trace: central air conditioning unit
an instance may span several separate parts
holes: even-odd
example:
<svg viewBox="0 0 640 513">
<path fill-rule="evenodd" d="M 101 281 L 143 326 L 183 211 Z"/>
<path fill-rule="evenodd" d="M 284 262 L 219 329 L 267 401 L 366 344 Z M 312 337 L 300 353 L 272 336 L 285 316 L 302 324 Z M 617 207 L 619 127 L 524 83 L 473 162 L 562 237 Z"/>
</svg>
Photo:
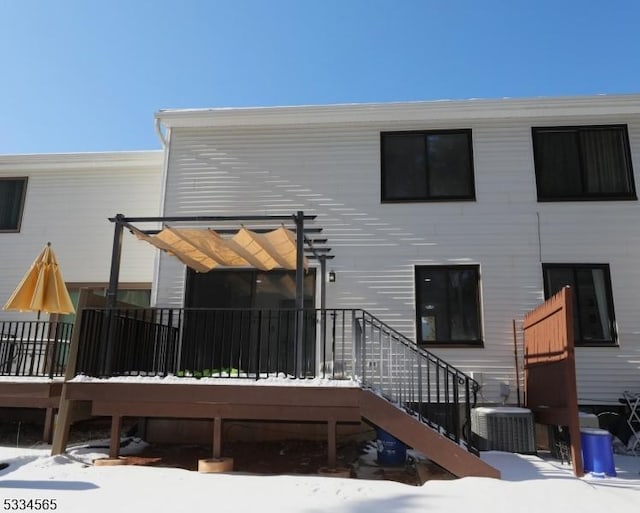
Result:
<svg viewBox="0 0 640 513">
<path fill-rule="evenodd" d="M 472 430 L 476 445 L 479 450 L 485 451 L 492 450 L 528 454 L 536 454 L 535 437 L 535 429 L 533 413 L 529 409 L 512 407 L 480 407 L 472 409 Z"/>
</svg>

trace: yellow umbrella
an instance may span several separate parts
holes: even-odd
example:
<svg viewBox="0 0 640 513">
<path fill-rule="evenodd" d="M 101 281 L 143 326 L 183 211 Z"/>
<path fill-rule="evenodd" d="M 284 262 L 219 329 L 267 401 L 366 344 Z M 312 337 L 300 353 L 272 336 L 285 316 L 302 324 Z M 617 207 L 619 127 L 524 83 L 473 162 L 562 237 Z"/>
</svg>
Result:
<svg viewBox="0 0 640 513">
<path fill-rule="evenodd" d="M 50 242 L 36 259 L 15 290 L 4 307 L 5 310 L 27 311 L 66 314 L 75 312 L 73 305 L 59 267 Z"/>
</svg>

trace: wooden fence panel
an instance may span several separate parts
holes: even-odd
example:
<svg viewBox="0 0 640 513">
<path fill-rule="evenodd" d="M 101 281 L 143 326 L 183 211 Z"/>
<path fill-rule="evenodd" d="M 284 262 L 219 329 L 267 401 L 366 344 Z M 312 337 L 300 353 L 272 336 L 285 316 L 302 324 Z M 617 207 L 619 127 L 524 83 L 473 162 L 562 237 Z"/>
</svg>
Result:
<svg viewBox="0 0 640 513">
<path fill-rule="evenodd" d="M 524 342 L 525 396 L 526 406 L 533 411 L 537 422 L 542 424 L 568 427 L 571 445 L 571 454 L 575 476 L 583 476 L 577 392 L 573 332 L 572 297 L 572 290 L 566 287 L 537 308 L 526 315 L 524 321 Z"/>
</svg>

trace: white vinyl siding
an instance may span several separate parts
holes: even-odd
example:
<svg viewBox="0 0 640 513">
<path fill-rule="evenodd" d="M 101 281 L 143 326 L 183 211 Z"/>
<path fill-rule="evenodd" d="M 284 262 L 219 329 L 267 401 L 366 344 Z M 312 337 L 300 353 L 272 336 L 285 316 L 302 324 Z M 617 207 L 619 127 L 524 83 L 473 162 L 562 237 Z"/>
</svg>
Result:
<svg viewBox="0 0 640 513">
<path fill-rule="evenodd" d="M 162 165 L 162 152 L 140 152 L 131 157 L 120 157 L 116 154 L 95 154 L 16 156 L 0 156 L 0 176 L 28 176 L 28 184 L 20 233 L 0 233 L 0 260 L 2 267 L 0 274 L 0 300 L 3 305 L 47 242 L 51 242 L 66 282 L 109 282 L 114 226 L 108 219 L 118 213 L 133 216 L 150 216 L 159 215 Z M 120 282 L 152 282 L 156 252 L 125 232 L 120 276 Z M 0 311 L 0 319 L 17 319 L 28 320 L 30 314 Z"/>
<path fill-rule="evenodd" d="M 638 353 L 640 349 L 640 322 L 638 296 L 640 288 L 640 206 L 637 202 L 537 203 L 530 127 L 590 124 L 628 124 L 636 184 L 640 167 L 640 116 L 596 116 L 518 119 L 425 120 L 255 127 L 171 128 L 164 215 L 290 214 L 298 210 L 318 215 L 315 225 L 323 228 L 336 259 L 327 264 L 336 274 L 336 282 L 327 286 L 327 307 L 366 309 L 415 341 L 414 267 L 420 265 L 479 265 L 483 348 L 433 348 L 433 352 L 465 371 L 482 374 L 481 401 L 499 401 L 499 383 L 511 384 L 511 403 L 516 401 L 512 318 L 521 321 L 525 313 L 544 300 L 541 262 L 609 263 L 620 347 L 577 349 L 578 394 L 582 402 L 615 402 L 623 390 L 638 386 Z M 476 201 L 408 204 L 381 204 L 380 133 L 385 131 L 461 129 L 472 129 Z M 159 266 L 158 303 L 182 306 L 184 267 L 163 256 Z M 522 340 L 519 334 L 518 351 L 522 356 Z"/>
</svg>

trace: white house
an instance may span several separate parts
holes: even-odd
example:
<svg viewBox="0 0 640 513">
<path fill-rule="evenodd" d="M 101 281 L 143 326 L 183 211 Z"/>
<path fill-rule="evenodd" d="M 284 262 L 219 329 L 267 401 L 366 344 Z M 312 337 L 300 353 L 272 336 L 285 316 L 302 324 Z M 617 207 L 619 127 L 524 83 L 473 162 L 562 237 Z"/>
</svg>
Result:
<svg viewBox="0 0 640 513">
<path fill-rule="evenodd" d="M 108 282 L 113 230 L 108 218 L 121 211 L 135 211 L 143 215 L 157 215 L 159 210 L 163 151 L 158 151 L 96 153 L 11 155 L 0 156 L 0 299 L 3 305 L 47 242 L 51 242 L 72 295 L 81 287 L 103 290 Z M 123 289 L 149 290 L 152 279 L 155 255 L 153 250 L 132 240 L 127 240 L 123 250 L 126 256 L 122 264 L 121 278 Z M 8 312 L 0 309 L 0 320 L 27 320 L 35 318 L 35 314 Z"/>
<path fill-rule="evenodd" d="M 549 294 L 569 283 L 576 293 L 576 347 L 578 390 L 580 404 L 615 404 L 624 390 L 640 387 L 640 265 L 640 209 L 636 189 L 640 167 L 640 95 L 554 98 L 450 101 L 378 104 L 159 111 L 156 116 L 166 142 L 161 215 L 282 215 L 300 211 L 315 215 L 336 256 L 329 266 L 337 278 L 327 287 L 327 307 L 365 309 L 440 357 L 474 376 L 482 385 L 480 402 L 499 402 L 509 384 L 508 402 L 516 402 L 513 320 L 519 321 Z M 161 306 L 206 306 L 196 293 L 185 301 L 185 267 L 165 255 L 161 257 L 154 278 L 156 303 Z M 68 281 L 90 279 L 79 263 L 89 258 L 64 249 L 64 242 L 82 240 L 82 227 L 68 231 L 59 220 L 61 260 L 67 264 Z M 28 202 L 35 210 L 52 189 L 36 188 L 40 180 L 55 183 L 58 178 L 42 173 L 29 182 Z M 40 233 L 26 210 L 23 225 L 31 233 L 22 253 L 33 253 L 49 233 Z M 101 218 L 118 210 L 140 216 L 141 205 L 114 206 L 110 199 Z M 108 256 L 108 233 L 95 258 Z M 69 220 L 75 219 L 73 202 L 64 197 Z M 150 278 L 143 269 L 134 268 L 137 281 Z M 103 170 L 92 169 L 98 182 Z M 114 197 L 130 192 L 123 186 Z"/>
</svg>

